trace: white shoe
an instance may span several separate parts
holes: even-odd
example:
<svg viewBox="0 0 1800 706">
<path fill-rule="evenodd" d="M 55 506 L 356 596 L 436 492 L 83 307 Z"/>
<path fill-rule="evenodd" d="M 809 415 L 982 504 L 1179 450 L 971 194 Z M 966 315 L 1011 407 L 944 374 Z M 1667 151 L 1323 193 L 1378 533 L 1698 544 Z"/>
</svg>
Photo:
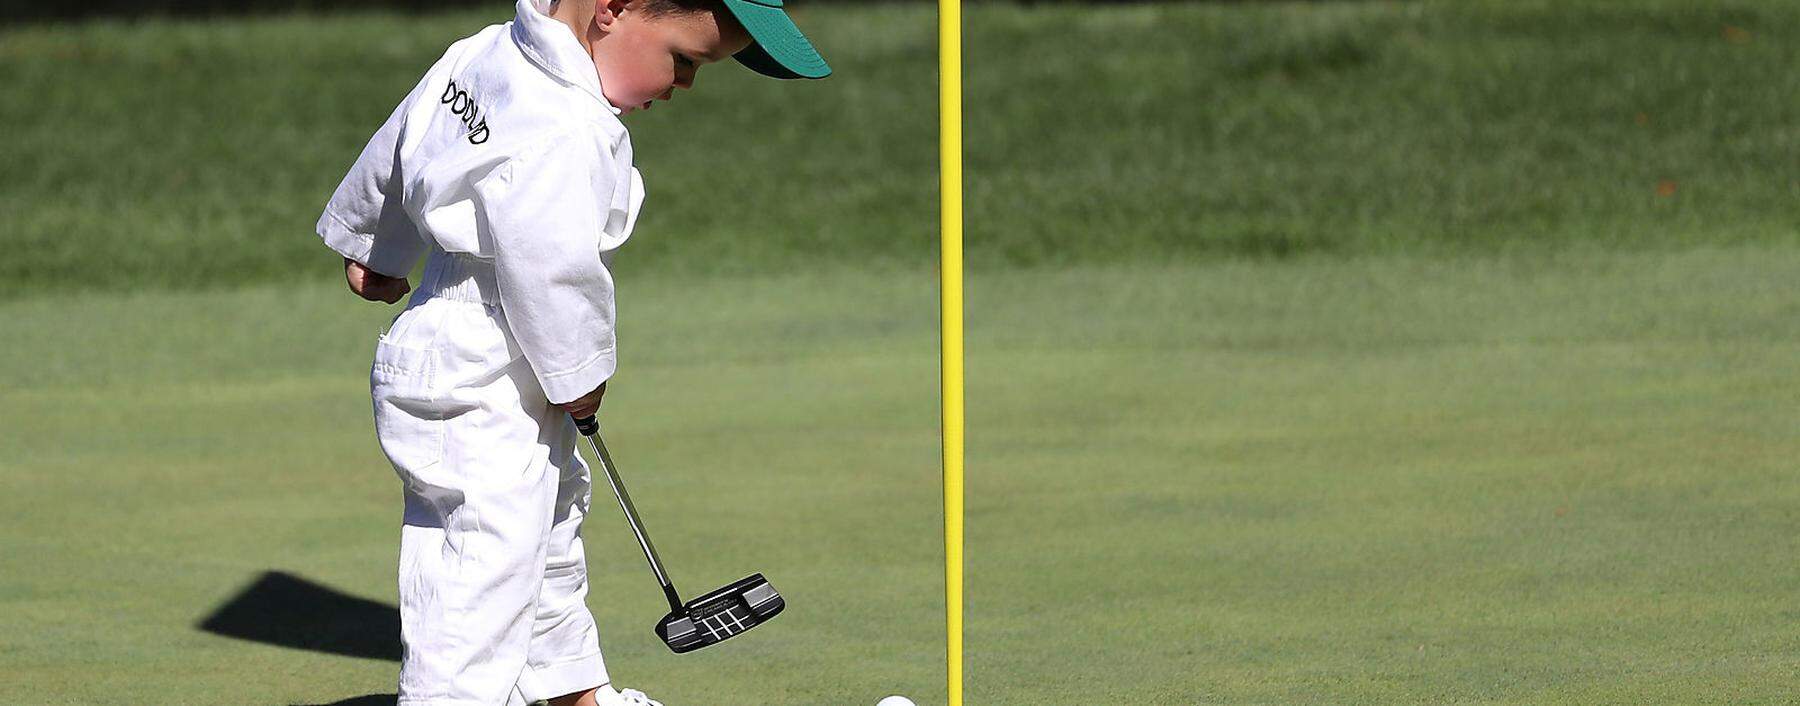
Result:
<svg viewBox="0 0 1800 706">
<path fill-rule="evenodd" d="M 663 706 L 660 702 L 653 700 L 643 692 L 635 689 L 625 689 L 614 692 L 610 701 L 600 702 L 608 706 Z"/>
</svg>

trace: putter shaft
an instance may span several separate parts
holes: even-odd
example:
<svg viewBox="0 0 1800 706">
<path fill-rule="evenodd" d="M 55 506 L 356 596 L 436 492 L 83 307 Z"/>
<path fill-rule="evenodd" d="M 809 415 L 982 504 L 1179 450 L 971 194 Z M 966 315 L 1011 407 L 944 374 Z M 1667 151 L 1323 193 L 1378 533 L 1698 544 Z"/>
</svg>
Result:
<svg viewBox="0 0 1800 706">
<path fill-rule="evenodd" d="M 579 430 L 589 441 L 634 534 L 660 584 L 673 611 L 682 612 L 683 608 L 679 595 L 668 576 L 650 539 L 645 531 L 629 495 L 616 471 L 612 460 L 598 432 L 598 424 L 593 416 L 575 420 Z"/>
</svg>

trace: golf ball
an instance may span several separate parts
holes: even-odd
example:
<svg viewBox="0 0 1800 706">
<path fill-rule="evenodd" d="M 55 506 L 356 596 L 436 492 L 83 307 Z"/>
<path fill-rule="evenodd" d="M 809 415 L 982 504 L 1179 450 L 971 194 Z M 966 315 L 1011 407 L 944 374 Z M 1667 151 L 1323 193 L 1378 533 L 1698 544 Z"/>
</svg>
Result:
<svg viewBox="0 0 1800 706">
<path fill-rule="evenodd" d="M 884 698 L 879 701 L 876 706 L 916 706 L 913 701 L 906 697 L 897 695 L 892 695 Z"/>
</svg>

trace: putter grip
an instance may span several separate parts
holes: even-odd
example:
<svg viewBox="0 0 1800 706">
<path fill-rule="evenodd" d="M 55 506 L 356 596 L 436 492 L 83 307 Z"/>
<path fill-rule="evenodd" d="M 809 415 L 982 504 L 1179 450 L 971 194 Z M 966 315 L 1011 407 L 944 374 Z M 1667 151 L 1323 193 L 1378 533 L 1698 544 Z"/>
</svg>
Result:
<svg viewBox="0 0 1800 706">
<path fill-rule="evenodd" d="M 598 430 L 598 425 L 595 416 L 590 415 L 585 417 L 577 418 L 574 421 L 580 433 L 586 436 L 593 436 Z"/>
</svg>

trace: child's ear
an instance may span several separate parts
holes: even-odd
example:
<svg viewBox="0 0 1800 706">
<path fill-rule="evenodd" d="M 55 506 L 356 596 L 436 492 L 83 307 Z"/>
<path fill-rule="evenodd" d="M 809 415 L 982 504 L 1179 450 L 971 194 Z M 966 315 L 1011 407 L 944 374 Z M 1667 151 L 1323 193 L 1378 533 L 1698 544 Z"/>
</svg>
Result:
<svg viewBox="0 0 1800 706">
<path fill-rule="evenodd" d="M 629 0 L 604 0 L 606 1 L 596 6 L 595 21 L 599 28 L 603 30 L 609 30 L 614 20 L 634 3 Z"/>
</svg>

